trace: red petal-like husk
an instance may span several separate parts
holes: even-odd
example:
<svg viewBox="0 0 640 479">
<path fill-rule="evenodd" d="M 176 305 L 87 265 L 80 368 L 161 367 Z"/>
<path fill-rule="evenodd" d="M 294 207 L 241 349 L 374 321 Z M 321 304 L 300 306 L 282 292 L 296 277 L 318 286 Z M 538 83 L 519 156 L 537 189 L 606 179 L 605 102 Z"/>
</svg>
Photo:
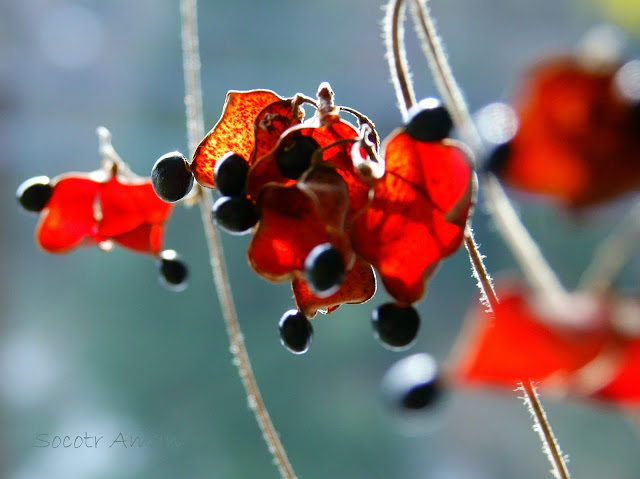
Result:
<svg viewBox="0 0 640 479">
<path fill-rule="evenodd" d="M 386 142 L 385 155 L 386 166 L 385 175 L 375 183 L 373 200 L 368 208 L 353 221 L 351 235 L 354 251 L 376 268 L 389 294 L 401 303 L 412 304 L 424 295 L 425 281 L 435 272 L 440 260 L 456 251 L 462 243 L 465 224 L 470 210 L 473 204 L 475 175 L 465 152 L 450 144 L 415 141 L 402 130 L 396 130 Z"/>
<path fill-rule="evenodd" d="M 624 348 L 624 357 L 614 378 L 609 384 L 597 392 L 592 396 L 594 399 L 618 403 L 620 404 L 637 403 L 640 401 L 640 371 L 640 339 L 635 339 L 626 344 Z"/>
<path fill-rule="evenodd" d="M 70 174 L 54 178 L 52 182 L 53 190 L 52 195 L 46 207 L 42 212 L 36 231 L 36 241 L 46 251 L 52 253 L 65 253 L 82 244 L 96 233 L 96 223 L 94 217 L 94 205 L 98 198 L 101 183 L 97 182 L 88 174 Z"/>
<path fill-rule="evenodd" d="M 348 192 L 346 184 L 335 170 L 325 167 L 318 167 L 308 173 L 304 180 L 290 186 L 271 184 L 264 187 L 259 198 L 258 205 L 261 210 L 261 219 L 257 230 L 249 246 L 248 253 L 249 263 L 259 275 L 272 281 L 282 281 L 291 278 L 294 271 L 304 270 L 304 262 L 309 252 L 317 245 L 328 242 L 334 244 L 345 256 L 345 264 L 349 265 L 352 261 L 352 254 L 345 242 L 343 231 L 348 205 Z"/>
<path fill-rule="evenodd" d="M 335 311 L 342 304 L 359 304 L 367 301 L 375 294 L 376 286 L 375 276 L 372 267 L 365 260 L 358 259 L 352 268 L 347 274 L 343 282 L 338 291 L 328 297 L 320 298 L 313 293 L 307 283 L 300 274 L 296 275 L 292 282 L 292 286 L 297 308 L 306 316 L 310 318 L 316 315 L 319 310 L 324 310 L 328 313 Z"/>
<path fill-rule="evenodd" d="M 162 245 L 164 230 L 164 225 L 160 224 L 150 224 L 144 223 L 131 231 L 109 238 L 121 245 L 137 252 L 155 255 L 159 254 L 162 249 Z"/>
<path fill-rule="evenodd" d="M 249 161 L 254 147 L 255 138 L 254 129 L 254 122 L 261 112 L 268 106 L 283 99 L 270 90 L 254 90 L 246 92 L 230 91 L 227 95 L 222 115 L 217 123 L 196 148 L 191 165 L 194 177 L 201 185 L 211 188 L 215 188 L 213 175 L 215 164 L 221 157 L 229 151 L 233 151 Z"/>
<path fill-rule="evenodd" d="M 520 122 L 519 130 L 511 142 L 511 153 L 505 163 L 497 172 L 507 184 L 525 191 L 550 195 L 570 207 L 582 207 L 600 203 L 640 187 L 640 138 L 630 102 L 623 100 L 614 87 L 613 81 L 617 66 L 590 69 L 574 59 L 560 58 L 542 63 L 531 69 L 525 84 L 518 96 L 516 108 Z"/>
<path fill-rule="evenodd" d="M 608 350 L 610 357 L 609 362 L 613 364 L 615 369 L 612 379 L 608 384 L 593 395 L 595 399 L 620 403 L 640 403 L 640 327 L 640 301 L 636 298 L 620 298 L 614 298 L 614 316 L 613 327 L 614 331 L 619 333 L 610 343 Z M 629 330 L 624 330 L 625 325 Z"/>
<path fill-rule="evenodd" d="M 155 194 L 150 179 L 146 178 L 133 181 L 127 180 L 122 180 L 115 175 L 101 187 L 100 202 L 102 218 L 98 226 L 98 236 L 109 238 L 124 234 L 136 229 L 143 224 L 157 224 L 164 223 L 168 218 L 172 209 L 172 204 L 164 202 Z"/>
<path fill-rule="evenodd" d="M 52 196 L 42 214 L 36 232 L 37 242 L 46 251 L 54 253 L 65 253 L 76 247 L 113 240 L 122 245 L 136 251 L 156 255 L 161 250 L 164 225 L 168 219 L 173 206 L 160 200 L 155 193 L 149 178 L 121 179 L 116 175 L 105 181 L 105 172 L 99 170 L 92 173 L 75 173 L 62 175 L 52 181 L 53 189 Z"/>
<path fill-rule="evenodd" d="M 457 351 L 458 357 L 454 359 L 451 372 L 454 378 L 468 384 L 478 383 L 506 387 L 513 390 L 517 383 L 526 380 L 549 384 L 558 388 L 568 390 L 573 386 L 580 387 L 584 381 L 578 377 L 581 369 L 597 358 L 604 351 L 611 337 L 607 329 L 600 320 L 602 316 L 595 321 L 588 317 L 578 318 L 570 323 L 562 323 L 551 317 L 544 317 L 535 308 L 535 301 L 527 289 L 515 285 L 508 288 L 497 288 L 500 303 L 493 313 L 487 313 L 482 305 L 476 305 L 468 319 L 468 328 Z M 596 318 L 605 312 L 595 311 Z"/>
</svg>

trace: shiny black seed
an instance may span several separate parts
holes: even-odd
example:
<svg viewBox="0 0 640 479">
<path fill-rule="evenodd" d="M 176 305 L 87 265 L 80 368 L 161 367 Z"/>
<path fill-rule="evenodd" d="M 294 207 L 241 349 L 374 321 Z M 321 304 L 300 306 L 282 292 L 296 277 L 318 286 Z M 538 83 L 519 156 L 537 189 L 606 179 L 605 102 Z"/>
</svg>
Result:
<svg viewBox="0 0 640 479">
<path fill-rule="evenodd" d="M 405 358 L 395 363 L 384 376 L 382 383 L 383 394 L 390 407 L 400 412 L 411 413 L 428 410 L 440 403 L 444 394 L 444 390 L 437 363 L 429 354 L 420 353 Z"/>
<path fill-rule="evenodd" d="M 373 310 L 372 323 L 375 335 L 383 345 L 392 350 L 400 350 L 405 349 L 412 345 L 416 338 L 420 324 L 420 319 L 416 310 L 410 306 L 403 306 L 393 303 L 386 303 Z"/>
<path fill-rule="evenodd" d="M 160 281 L 170 290 L 178 292 L 183 290 L 187 287 L 188 281 L 188 269 L 185 263 L 180 258 L 178 254 L 173 250 L 164 250 L 159 255 L 157 262 L 157 266 L 160 273 Z"/>
<path fill-rule="evenodd" d="M 249 167 L 247 161 L 241 156 L 233 152 L 228 152 L 220 159 L 216 163 L 214 170 L 214 182 L 217 189 L 221 195 L 228 196 L 245 196 L 245 185 Z"/>
<path fill-rule="evenodd" d="M 305 271 L 307 281 L 316 295 L 321 296 L 328 296 L 332 294 L 338 289 L 344 278 L 345 274 L 345 268 L 342 256 L 338 250 L 329 243 L 324 243 L 313 248 L 305 260 Z"/>
<path fill-rule="evenodd" d="M 442 105 L 440 101 L 434 98 L 426 98 L 411 107 L 408 112 L 409 119 L 405 128 L 407 133 L 416 140 L 426 142 L 435 142 L 440 141 L 448 137 L 454 124 L 447 109 Z"/>
<path fill-rule="evenodd" d="M 157 195 L 163 200 L 167 202 L 175 202 L 181 199 L 188 194 L 192 187 L 194 179 L 192 174 L 187 168 L 187 160 L 180 152 L 172 152 L 164 155 L 155 162 L 151 174 L 151 178 L 153 187 Z"/>
<path fill-rule="evenodd" d="M 298 135 L 286 141 L 281 146 L 276 157 L 276 163 L 282 175 L 288 178 L 296 180 L 308 169 L 311 163 L 311 159 L 313 154 L 320 146 L 312 137 Z"/>
<path fill-rule="evenodd" d="M 241 235 L 249 232 L 252 228 L 259 220 L 259 216 L 252 202 L 247 197 L 236 197 L 222 196 L 214 204 L 212 212 L 212 217 L 219 227 L 232 234 Z"/>
<path fill-rule="evenodd" d="M 495 147 L 489 154 L 484 169 L 489 172 L 499 176 L 504 172 L 511 152 L 511 142 L 505 142 Z"/>
<path fill-rule="evenodd" d="M 37 212 L 41 211 L 46 205 L 51 197 L 53 190 L 48 177 L 44 176 L 37 176 L 29 179 L 23 182 L 18 188 L 16 192 L 16 196 L 18 201 L 23 208 L 28 211 Z"/>
<path fill-rule="evenodd" d="M 280 338 L 282 345 L 294 354 L 304 354 L 308 349 L 313 337 L 313 327 L 310 321 L 300 312 L 296 310 L 289 310 L 280 318 L 279 327 Z"/>
</svg>

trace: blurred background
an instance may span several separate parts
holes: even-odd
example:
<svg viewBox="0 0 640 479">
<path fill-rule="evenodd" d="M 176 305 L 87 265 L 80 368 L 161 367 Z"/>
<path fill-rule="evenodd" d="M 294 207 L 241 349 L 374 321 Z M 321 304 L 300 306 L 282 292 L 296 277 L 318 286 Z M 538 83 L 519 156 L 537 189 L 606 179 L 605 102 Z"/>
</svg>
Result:
<svg viewBox="0 0 640 479">
<path fill-rule="evenodd" d="M 90 247 L 61 257 L 44 254 L 34 245 L 33 232 L 38 217 L 20 210 L 13 196 L 18 184 L 31 176 L 97 169 L 100 160 L 95 129 L 102 124 L 112 131 L 115 148 L 136 173 L 148 175 L 155 160 L 169 150 L 186 151 L 178 2 L 6 0 L 0 3 L 0 244 L 0 477 L 13 479 L 214 478 L 279 477 L 251 414 L 231 360 L 197 210 L 176 209 L 167 231 L 165 246 L 179 251 L 192 268 L 189 289 L 176 295 L 159 285 L 154 261 L 118 248 L 109 254 Z M 529 416 L 515 393 L 485 390 L 452 391 L 443 407 L 432 413 L 418 435 L 407 435 L 381 403 L 379 381 L 389 366 L 408 353 L 388 352 L 373 339 L 369 317 L 373 308 L 389 299 L 381 289 L 367 305 L 341 307 L 336 313 L 314 319 L 315 339 L 309 352 L 298 358 L 280 345 L 276 323 L 284 311 L 294 306 L 288 284 L 267 284 L 250 271 L 244 255 L 249 238 L 222 236 L 245 339 L 264 398 L 298 475 L 303 479 L 349 478 L 502 479 L 551 477 Z M 199 19 L 206 129 L 217 121 L 228 89 L 268 88 L 288 97 L 299 91 L 313 96 L 320 81 L 330 81 L 338 103 L 358 109 L 375 121 L 382 138 L 401 122 L 388 74 L 381 38 L 382 1 L 361 0 L 292 1 L 224 0 L 201 3 Z M 606 21 L 618 22 L 629 34 L 625 56 L 640 55 L 640 9 L 635 1 L 522 0 L 434 1 L 432 7 L 458 79 L 473 111 L 495 100 L 507 99 L 524 67 L 543 54 L 569 52 L 591 26 Z M 621 414 L 586 404 L 544 402 L 576 479 L 636 479 L 640 473 L 640 439 Z M 522 217 L 565 284 L 573 288 L 597 245 L 629 206 L 623 202 L 576 219 L 539 202 L 519 201 Z M 424 322 L 414 352 L 425 351 L 446 359 L 467 311 L 478 296 L 464 249 L 443 264 L 418 308 Z M 515 264 L 480 206 L 472 223 L 491 272 L 514 270 Z M 410 26 L 406 30 L 418 97 L 437 94 Z M 103 437 L 97 448 L 34 447 L 57 436 L 83 437 L 83 443 Z M 632 263 L 620 278 L 622 286 L 638 287 L 640 263 Z M 132 437 L 146 438 L 152 447 L 125 447 L 119 436 L 129 444 Z"/>
</svg>

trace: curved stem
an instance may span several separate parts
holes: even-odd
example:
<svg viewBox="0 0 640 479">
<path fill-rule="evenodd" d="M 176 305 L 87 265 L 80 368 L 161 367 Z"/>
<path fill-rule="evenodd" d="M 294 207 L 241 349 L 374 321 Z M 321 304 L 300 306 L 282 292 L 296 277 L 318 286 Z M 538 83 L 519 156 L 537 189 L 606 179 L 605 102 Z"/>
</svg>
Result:
<svg viewBox="0 0 640 479">
<path fill-rule="evenodd" d="M 445 53 L 443 45 L 437 33 L 434 22 L 425 3 L 417 0 L 411 2 L 411 9 L 417 35 L 438 89 L 443 97 L 443 101 L 449 110 L 455 125 L 459 129 L 461 137 L 465 139 L 470 148 L 476 153 L 480 151 L 482 147 L 480 136 L 474 126 L 461 90 L 456 82 Z"/>
<path fill-rule="evenodd" d="M 393 83 L 398 100 L 398 104 L 403 120 L 407 121 L 407 111 L 415 102 L 415 95 L 409 73 L 404 46 L 404 32 L 403 23 L 404 17 L 403 4 L 403 0 L 392 0 L 387 4 L 384 22 L 384 34 L 386 49 L 386 55 L 390 70 Z"/>
<path fill-rule="evenodd" d="M 379 138 L 374 124 L 368 117 L 354 109 L 349 107 L 341 106 L 337 106 L 339 111 L 348 113 L 356 117 L 359 123 L 359 127 L 365 124 L 370 127 L 370 138 L 376 149 L 379 148 Z"/>
<path fill-rule="evenodd" d="M 543 297 L 561 298 L 567 294 L 553 270 L 541 253 L 535 241 L 521 222 L 512 205 L 502 190 L 497 180 L 487 177 L 491 181 L 486 181 L 483 185 L 486 192 L 490 211 L 503 236 L 519 263 L 530 285 Z M 442 45 L 427 7 L 423 0 L 412 0 L 412 11 L 417 32 L 430 68 L 445 103 L 449 109 L 455 124 L 461 136 L 478 158 L 486 154 L 484 145 L 472 119 L 461 91 L 452 72 Z"/>
<path fill-rule="evenodd" d="M 230 342 L 230 349 L 246 392 L 249 406 L 253 411 L 269 449 L 283 479 L 296 479 L 293 470 L 264 404 L 253 372 L 237 317 L 218 231 L 212 222 L 210 214 L 213 202 L 211 192 L 198 186 L 201 215 L 206 237 L 214 281 L 219 298 Z M 186 94 L 185 99 L 189 150 L 194 151 L 204 134 L 204 126 L 202 108 L 202 99 L 200 83 L 200 65 L 197 28 L 197 0 L 181 0 L 180 8 L 181 14 L 183 61 Z"/>
<path fill-rule="evenodd" d="M 481 138 L 473 123 L 463 96 L 452 72 L 440 40 L 437 34 L 434 23 L 424 2 L 420 0 L 413 0 L 412 5 L 412 12 L 416 25 L 416 29 L 432 73 L 444 102 L 450 110 L 453 120 L 462 137 L 477 156 L 483 149 Z M 545 451 L 549 451 L 548 455 L 555 476 L 559 479 L 569 479 L 569 475 L 561 452 L 533 386 L 529 380 L 523 380 L 522 385 L 527 403 L 531 404 L 531 410 L 537 424 L 542 431 L 541 438 Z M 481 254 L 473 237 L 471 230 L 468 226 L 465 230 L 465 243 L 475 275 L 478 279 L 478 285 L 491 309 L 495 310 L 498 303 L 498 298 L 493 287 L 492 281 L 483 263 Z M 398 79 L 394 79 L 394 84 L 410 83 L 404 70 L 391 68 L 391 75 L 403 75 Z M 389 5 L 394 5 L 394 11 L 400 11 L 402 0 L 393 0 Z M 405 111 L 412 105 L 411 99 L 404 98 Z M 399 58 L 394 61 L 389 60 L 390 67 L 403 61 Z M 520 225 L 527 236 L 529 236 L 524 226 Z M 505 207 L 513 208 L 507 201 Z M 402 50 L 392 49 L 393 54 Z M 519 222 L 514 211 L 514 219 Z M 412 90 L 410 85 L 408 91 Z"/>
</svg>

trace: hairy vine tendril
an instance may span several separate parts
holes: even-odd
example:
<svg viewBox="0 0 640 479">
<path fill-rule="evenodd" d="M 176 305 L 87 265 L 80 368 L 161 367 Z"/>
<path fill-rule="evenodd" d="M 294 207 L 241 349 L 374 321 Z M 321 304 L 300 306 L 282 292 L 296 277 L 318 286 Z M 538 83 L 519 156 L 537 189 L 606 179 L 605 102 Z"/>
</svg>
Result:
<svg viewBox="0 0 640 479">
<path fill-rule="evenodd" d="M 436 32 L 435 25 L 424 0 L 411 0 L 411 9 L 417 32 L 431 71 L 444 102 L 450 110 L 453 119 L 463 138 L 476 154 L 480 154 L 483 149 L 480 137 L 472 121 L 461 91 L 450 68 L 442 43 Z M 408 75 L 402 37 L 397 33 L 402 31 L 402 18 L 399 13 L 402 9 L 403 0 L 390 0 L 388 5 L 384 28 L 390 69 L 403 118 L 414 101 L 411 80 Z M 551 464 L 554 476 L 559 479 L 569 479 L 569 474 L 564 458 L 533 385 L 530 380 L 523 380 L 522 385 L 525 401 L 534 418 L 535 428 L 539 431 L 543 447 Z M 483 263 L 483 258 L 473 237 L 471 227 L 465 229 L 465 245 L 468 251 L 472 267 L 487 306 L 494 310 L 499 300 L 493 287 L 492 281 Z M 525 261 L 533 257 L 543 265 L 525 270 L 537 274 L 540 270 L 548 274 L 552 284 L 543 280 L 535 283 L 549 289 L 562 290 L 551 269 L 540 255 L 522 255 Z M 500 206 L 501 210 L 512 208 L 507 201 Z M 530 239 L 524 227 L 518 223 L 526 238 Z M 514 211 L 511 218 L 519 222 Z M 531 238 L 530 244 L 536 245 Z M 407 91 L 412 93 L 410 97 Z"/>
</svg>

